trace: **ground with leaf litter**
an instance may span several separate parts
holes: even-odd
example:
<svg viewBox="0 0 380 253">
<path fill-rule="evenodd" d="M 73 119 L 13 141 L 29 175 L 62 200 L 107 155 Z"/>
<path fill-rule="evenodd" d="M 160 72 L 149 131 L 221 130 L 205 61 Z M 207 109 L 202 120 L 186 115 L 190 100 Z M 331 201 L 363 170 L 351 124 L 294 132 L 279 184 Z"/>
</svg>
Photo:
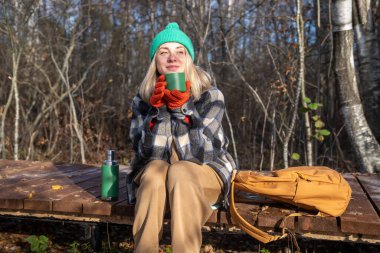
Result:
<svg viewBox="0 0 380 253">
<path fill-rule="evenodd" d="M 22 219 L 13 219 L 0 217 L 0 253 L 4 253 L 13 252 L 17 253 L 32 252 L 30 243 L 27 242 L 27 238 L 34 235 L 38 238 L 43 235 L 48 238 L 47 248 L 46 252 L 53 253 L 59 252 L 80 253 L 89 253 L 93 252 L 90 241 L 85 238 L 85 228 L 82 224 L 51 221 L 41 221 Z M 205 253 L 222 252 L 254 252 L 263 253 L 286 252 L 292 252 L 293 246 L 286 240 L 266 245 L 260 244 L 255 240 L 248 236 L 242 233 L 238 234 L 215 232 L 217 231 L 205 231 L 203 234 L 203 243 L 201 251 Z M 103 224 L 101 236 L 102 240 L 100 252 L 133 252 L 133 244 L 131 226 L 109 225 Z M 300 239 L 299 242 L 302 253 L 313 252 L 333 253 L 343 252 L 352 253 L 356 252 L 367 253 L 373 253 L 380 252 L 380 246 L 363 244 L 342 243 Z M 161 253 L 170 253 L 170 231 L 166 225 L 161 244 Z"/>
</svg>

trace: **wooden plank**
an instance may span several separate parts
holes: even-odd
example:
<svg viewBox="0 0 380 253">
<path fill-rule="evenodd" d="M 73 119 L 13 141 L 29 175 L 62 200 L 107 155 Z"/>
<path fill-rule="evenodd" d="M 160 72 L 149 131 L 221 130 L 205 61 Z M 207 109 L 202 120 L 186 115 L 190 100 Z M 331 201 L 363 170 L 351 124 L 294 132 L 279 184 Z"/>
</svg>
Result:
<svg viewBox="0 0 380 253">
<path fill-rule="evenodd" d="M 358 175 L 357 177 L 366 192 L 371 200 L 374 207 L 378 214 L 379 216 L 380 214 L 380 175 L 378 174 L 367 174 L 365 175 Z"/>
<path fill-rule="evenodd" d="M 61 199 L 57 200 L 53 200 L 53 211 L 58 212 L 81 213 L 83 212 L 83 203 L 86 202 L 95 201 L 96 197 L 92 194 L 90 193 L 97 187 L 98 183 L 98 182 L 94 181 L 92 182 L 85 182 L 89 184 L 85 186 L 78 185 L 78 187 L 77 191 L 74 191 L 69 194 Z"/>
<path fill-rule="evenodd" d="M 30 180 L 36 180 L 38 177 L 41 170 L 45 175 L 51 173 L 55 168 L 52 163 L 46 163 L 26 161 L 0 160 L 0 183 L 1 187 L 0 196 L 0 208 L 17 209 L 23 209 L 24 205 L 23 203 L 23 199 L 33 194 L 33 190 L 24 189 L 19 186 L 20 184 Z"/>
<path fill-rule="evenodd" d="M 96 174 L 84 181 L 75 183 L 79 187 L 75 188 L 73 187 L 71 192 L 67 193 L 66 196 L 62 197 L 61 199 L 53 200 L 53 211 L 60 212 L 83 213 L 83 202 L 95 201 L 97 196 L 92 193 L 97 186 L 101 184 L 101 177 L 100 172 Z"/>
<path fill-rule="evenodd" d="M 36 171 L 37 178 L 30 180 L 22 180 L 22 182 L 17 184 L 19 186 L 14 189 L 14 187 L 8 189 L 7 187 L 3 188 L 2 186 L 2 193 L 0 193 L 0 199 L 12 199 L 18 202 L 23 201 L 23 208 L 30 210 L 51 210 L 52 204 L 50 199 L 46 200 L 49 196 L 44 195 L 40 197 L 46 190 L 50 190 L 53 185 L 62 185 L 68 183 L 71 176 L 74 176 L 82 172 L 76 167 L 72 166 L 71 168 L 55 168 L 52 173 L 46 175 L 45 171 L 39 174 L 39 171 Z M 86 167 L 82 166 L 79 168 L 89 168 L 88 166 Z M 5 206 L 5 208 L 10 208 L 10 206 Z M 43 176 L 39 177 L 38 178 L 38 174 Z M 17 191 L 17 194 L 14 192 Z"/>
<path fill-rule="evenodd" d="M 0 209 L 5 209 L 18 210 L 23 209 L 23 199 L 0 199 Z"/>
<path fill-rule="evenodd" d="M 258 219 L 257 215 L 260 211 L 261 209 L 260 205 L 256 204 L 239 203 L 235 203 L 236 208 L 239 214 L 248 222 L 252 225 L 255 226 L 257 226 L 257 219 Z M 236 225 L 234 221 L 232 219 L 232 223 L 235 225 Z"/>
<path fill-rule="evenodd" d="M 338 231 L 337 218 L 333 217 L 315 217 L 301 216 L 299 217 L 298 218 L 298 226 L 299 230 L 305 233 L 308 232 L 336 232 Z"/>
<path fill-rule="evenodd" d="M 365 194 L 358 194 L 356 193 L 352 195 L 351 200 L 344 214 L 340 217 L 341 225 L 341 231 L 345 233 L 361 234 L 368 235 L 380 235 L 380 220 L 374 208 L 370 202 Z"/>
<path fill-rule="evenodd" d="M 376 235 L 380 234 L 380 220 L 374 208 L 371 203 L 368 199 L 366 194 L 363 190 L 360 184 L 356 178 L 356 174 L 345 174 L 344 176 L 350 185 L 352 190 L 352 194 L 350 202 L 344 214 L 340 217 L 341 229 L 342 232 L 347 233 L 370 235 Z"/>
<path fill-rule="evenodd" d="M 55 166 L 50 162 L 39 163 L 37 162 L 31 162 L 27 163 L 23 161 L 20 166 L 19 161 L 16 162 L 14 167 L 10 166 L 14 163 L 6 163 L 6 165 L 0 163 L 0 167 L 3 169 L 0 172 L 0 182 L 3 188 L 8 185 L 14 188 L 14 184 L 22 181 L 31 180 L 39 178 L 50 177 L 53 175 L 64 174 L 64 175 L 68 172 L 77 171 L 81 171 L 85 172 L 91 166 L 87 165 L 81 165 L 59 166 Z M 26 166 L 22 166 L 23 163 Z"/>
<path fill-rule="evenodd" d="M 357 175 L 357 177 L 362 185 L 368 194 L 373 195 L 380 195 L 380 174 L 366 174 L 362 175 Z"/>
<path fill-rule="evenodd" d="M 0 208 L 19 209 L 25 208 L 24 201 L 34 197 L 38 194 L 47 190 L 52 188 L 50 187 L 55 184 L 63 184 L 62 180 L 69 180 L 70 177 L 83 173 L 83 167 L 87 173 L 89 166 L 71 166 L 62 168 L 50 167 L 46 168 L 49 172 L 43 171 L 38 167 L 34 167 L 34 171 L 30 171 L 27 173 L 36 175 L 31 179 L 23 178 L 21 173 L 17 183 L 13 183 L 13 181 L 9 184 L 5 183 L 1 186 L 0 197 Z M 45 210 L 51 209 L 51 203 L 42 204 L 39 202 L 35 205 Z M 33 210 L 31 206 L 26 206 L 26 208 Z M 9 180 L 15 180 L 7 178 L 9 183 Z"/>
<path fill-rule="evenodd" d="M 47 177 L 43 179 L 37 178 L 38 179 L 28 180 L 22 181 L 17 184 L 10 186 L 2 187 L 0 193 L 0 208 L 19 209 L 24 207 L 23 200 L 33 197 L 34 194 L 46 188 L 47 187 L 51 187 L 51 185 L 56 183 L 57 178 L 55 177 L 51 178 Z"/>
<path fill-rule="evenodd" d="M 24 182 L 30 180 L 34 180 L 40 178 L 40 174 L 46 177 L 55 171 L 58 173 L 56 169 L 53 164 L 46 164 L 40 163 L 40 164 L 23 168 L 21 167 L 13 167 L 7 166 L 3 167 L 3 169 L 0 173 L 0 183 L 3 191 L 8 188 L 13 188 L 21 182 Z"/>
<path fill-rule="evenodd" d="M 94 199 L 94 201 L 84 202 L 83 205 L 83 214 L 98 215 L 104 215 L 108 216 L 112 215 L 113 211 L 113 206 L 124 201 L 126 201 L 127 198 L 126 193 L 126 184 L 121 182 L 120 181 L 119 190 L 119 199 L 115 201 L 109 201 L 111 202 L 101 200 L 100 197 L 101 193 L 100 192 L 101 188 L 100 186 L 95 188 L 95 194 L 97 195 L 97 199 Z"/>
<path fill-rule="evenodd" d="M 50 199 L 49 194 L 45 194 L 45 192 L 49 192 L 49 190 L 51 190 L 53 185 L 58 185 L 63 187 L 62 189 L 64 189 L 68 187 L 71 183 L 71 181 L 66 178 L 59 178 L 57 177 L 53 180 L 49 182 L 45 183 L 44 184 L 41 180 L 38 185 L 35 189 L 37 189 L 36 193 L 31 197 L 29 198 L 25 198 L 24 201 L 24 209 L 26 210 L 43 211 L 51 211 L 52 209 L 52 203 L 53 199 Z M 55 190 L 57 195 L 58 195 L 61 190 L 61 189 L 57 189 L 59 190 Z"/>
<path fill-rule="evenodd" d="M 128 200 L 125 200 L 115 204 L 113 209 L 112 211 L 112 215 L 126 216 L 130 216 L 133 217 L 134 215 L 134 209 L 135 205 L 132 205 L 128 203 Z"/>
<path fill-rule="evenodd" d="M 371 195 L 371 198 L 373 202 L 373 204 L 376 209 L 379 215 L 380 205 L 380 196 L 378 195 Z"/>
<path fill-rule="evenodd" d="M 33 210 L 31 211 L 50 214 L 74 213 L 84 217 L 102 217 L 107 218 L 128 217 L 132 219 L 134 214 L 134 205 L 128 205 L 127 200 L 125 178 L 128 167 L 122 167 L 120 173 L 119 200 L 111 202 L 100 201 L 101 184 L 100 167 L 85 165 L 59 165 L 55 166 L 50 163 L 44 163 L 25 161 L 16 161 L 0 160 L 0 208 Z M 380 236 L 380 219 L 378 214 L 380 199 L 380 175 L 345 174 L 344 176 L 349 183 L 353 191 L 352 200 L 346 212 L 338 219 L 331 217 L 307 217 L 289 218 L 284 225 L 290 229 L 298 229 L 305 233 L 334 234 L 343 232 L 351 235 Z M 286 205 L 282 206 L 270 204 L 269 205 L 246 203 L 236 203 L 241 215 L 249 221 L 252 225 L 263 228 L 279 228 L 283 217 L 295 210 Z M 221 221 L 227 225 L 228 222 L 223 211 L 220 218 L 215 211 L 208 222 L 214 223 Z M 64 187 L 60 190 L 54 190 L 50 187 L 54 184 L 58 184 Z M 370 197 L 371 201 L 367 199 L 367 193 Z M 255 199 L 248 202 L 257 202 Z M 360 179 L 360 184 L 356 178 Z"/>
<path fill-rule="evenodd" d="M 32 186 L 35 185 L 34 181 L 29 180 L 36 180 L 45 178 L 52 178 L 56 176 L 61 176 L 69 178 L 77 175 L 82 174 L 89 173 L 90 171 L 88 166 L 84 167 L 80 167 L 74 166 L 61 168 L 51 167 L 43 166 L 45 167 L 30 167 L 22 171 L 15 175 L 7 175 L 7 177 L 0 180 L 1 185 L 2 189 L 13 188 L 17 184 L 18 186 L 21 181 L 24 185 L 28 185 Z"/>
<path fill-rule="evenodd" d="M 283 205 L 271 206 L 266 205 L 262 206 L 260 211 L 258 215 L 258 227 L 275 228 L 277 229 L 285 227 L 291 229 L 295 229 L 295 219 L 294 217 L 290 217 L 285 220 L 285 222 L 283 222 L 285 217 L 290 214 L 295 212 L 295 208 L 291 207 L 292 206 Z"/>
<path fill-rule="evenodd" d="M 83 214 L 98 215 L 104 215 L 108 216 L 112 215 L 114 208 L 113 206 L 117 204 L 127 200 L 127 192 L 126 183 L 127 167 L 122 167 L 119 171 L 119 199 L 116 201 L 109 202 L 100 200 L 101 192 L 101 184 L 100 184 L 96 187 L 93 188 L 91 194 L 92 194 L 98 198 L 94 201 L 87 201 L 83 202 Z"/>
<path fill-rule="evenodd" d="M 346 173 L 348 174 L 343 174 L 343 176 L 349 184 L 351 188 L 353 194 L 365 194 L 362 189 L 361 185 L 360 184 L 357 180 L 354 174 L 349 173 L 351 174 Z"/>
<path fill-rule="evenodd" d="M 58 201 L 76 192 L 80 192 L 82 189 L 79 183 L 88 181 L 93 184 L 94 184 L 93 180 L 100 177 L 100 172 L 99 168 L 92 168 L 94 167 L 86 169 L 88 173 L 84 173 L 81 171 L 77 171 L 74 173 L 70 173 L 71 179 L 68 178 L 69 173 L 65 173 L 65 177 L 55 178 L 57 179 L 54 184 L 59 185 L 63 188 L 56 190 L 51 187 L 45 187 L 41 189 L 32 197 L 24 200 L 24 209 L 31 210 L 36 210 L 41 211 L 45 210 L 48 211 L 53 210 L 53 206 L 56 207 L 53 203 L 54 201 Z"/>
<path fill-rule="evenodd" d="M 100 200 L 101 188 L 101 180 L 100 169 L 99 171 L 99 176 L 91 182 L 83 182 L 86 184 L 78 184 L 82 187 L 81 191 L 74 192 L 62 199 L 53 202 L 53 210 L 63 212 L 83 212 L 88 214 L 105 215 L 113 215 L 113 213 L 117 213 L 114 206 L 110 207 L 108 203 Z M 125 200 L 127 196 L 126 193 L 126 179 L 125 181 L 127 167 L 120 169 L 119 176 L 119 186 L 120 190 L 119 195 L 120 199 L 117 202 Z"/>
</svg>

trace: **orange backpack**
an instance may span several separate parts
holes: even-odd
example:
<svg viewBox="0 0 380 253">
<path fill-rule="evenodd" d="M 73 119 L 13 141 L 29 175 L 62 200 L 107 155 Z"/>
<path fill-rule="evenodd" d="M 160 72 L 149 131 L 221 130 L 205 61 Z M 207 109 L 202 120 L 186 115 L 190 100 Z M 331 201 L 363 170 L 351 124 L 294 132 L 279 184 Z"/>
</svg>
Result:
<svg viewBox="0 0 380 253">
<path fill-rule="evenodd" d="M 235 189 L 252 194 L 266 197 L 275 200 L 288 203 L 312 211 L 318 211 L 320 215 L 330 215 L 336 217 L 341 215 L 345 210 L 351 198 L 351 188 L 347 182 L 340 173 L 327 167 L 317 166 L 302 166 L 298 167 L 292 167 L 271 172 L 273 176 L 265 176 L 256 171 L 234 171 L 232 182 L 230 198 L 230 211 L 232 219 L 247 233 L 261 242 L 266 243 L 286 237 L 285 233 L 281 236 L 271 235 L 254 227 L 243 218 L 238 212 L 235 206 L 234 195 Z M 298 213 L 290 216 L 300 216 Z"/>
</svg>

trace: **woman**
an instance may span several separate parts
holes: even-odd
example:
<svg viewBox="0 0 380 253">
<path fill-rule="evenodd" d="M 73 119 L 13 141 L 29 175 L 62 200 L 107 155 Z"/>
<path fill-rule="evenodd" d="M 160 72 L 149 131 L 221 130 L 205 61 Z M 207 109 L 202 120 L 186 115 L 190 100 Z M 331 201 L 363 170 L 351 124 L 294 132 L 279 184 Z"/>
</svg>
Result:
<svg viewBox="0 0 380 253">
<path fill-rule="evenodd" d="M 212 86 L 210 76 L 204 71 L 193 64 L 194 56 L 194 51 L 192 43 L 188 36 L 181 31 L 177 23 L 169 23 L 165 29 L 155 36 L 151 45 L 150 54 L 151 64 L 141 85 L 138 95 L 133 99 L 132 106 L 133 113 L 130 134 L 135 152 L 135 156 L 132 163 L 132 183 L 137 187 L 136 194 L 135 217 L 133 228 L 133 232 L 135 243 L 135 252 L 158 252 L 163 226 L 163 220 L 166 208 L 170 208 L 171 218 L 172 252 L 199 252 L 202 242 L 201 228 L 212 214 L 212 206 L 219 203 L 227 204 L 226 200 L 229 191 L 231 174 L 235 164 L 231 157 L 227 152 L 228 140 L 223 131 L 221 122 L 224 114 L 224 96 L 217 88 Z M 184 72 L 186 79 L 186 92 L 181 92 L 177 90 L 170 91 L 166 89 L 165 73 Z"/>
</svg>

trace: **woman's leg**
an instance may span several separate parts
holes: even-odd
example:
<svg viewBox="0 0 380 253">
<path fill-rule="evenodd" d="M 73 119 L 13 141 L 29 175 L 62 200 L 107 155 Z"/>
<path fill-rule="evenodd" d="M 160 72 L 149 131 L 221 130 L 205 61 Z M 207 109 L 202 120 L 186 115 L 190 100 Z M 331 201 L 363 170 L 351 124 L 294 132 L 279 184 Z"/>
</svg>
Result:
<svg viewBox="0 0 380 253">
<path fill-rule="evenodd" d="M 135 252 L 144 252 L 142 253 L 151 252 L 158 252 L 160 239 L 162 234 L 164 213 L 165 213 L 166 197 L 166 177 L 169 165 L 166 161 L 154 160 L 147 164 L 141 175 L 137 176 L 136 181 L 139 185 L 136 196 L 135 217 L 133 227 L 133 233 L 135 245 Z"/>
<path fill-rule="evenodd" d="M 199 252 L 202 242 L 202 236 L 201 229 L 212 213 L 211 206 L 220 200 L 222 188 L 222 182 L 220 178 L 212 168 L 206 165 L 198 165 L 194 163 L 186 161 L 180 161 L 171 165 L 168 170 L 167 179 L 167 184 L 171 214 L 171 224 L 172 246 L 173 252 L 181 253 L 185 252 L 188 253 Z"/>
</svg>

